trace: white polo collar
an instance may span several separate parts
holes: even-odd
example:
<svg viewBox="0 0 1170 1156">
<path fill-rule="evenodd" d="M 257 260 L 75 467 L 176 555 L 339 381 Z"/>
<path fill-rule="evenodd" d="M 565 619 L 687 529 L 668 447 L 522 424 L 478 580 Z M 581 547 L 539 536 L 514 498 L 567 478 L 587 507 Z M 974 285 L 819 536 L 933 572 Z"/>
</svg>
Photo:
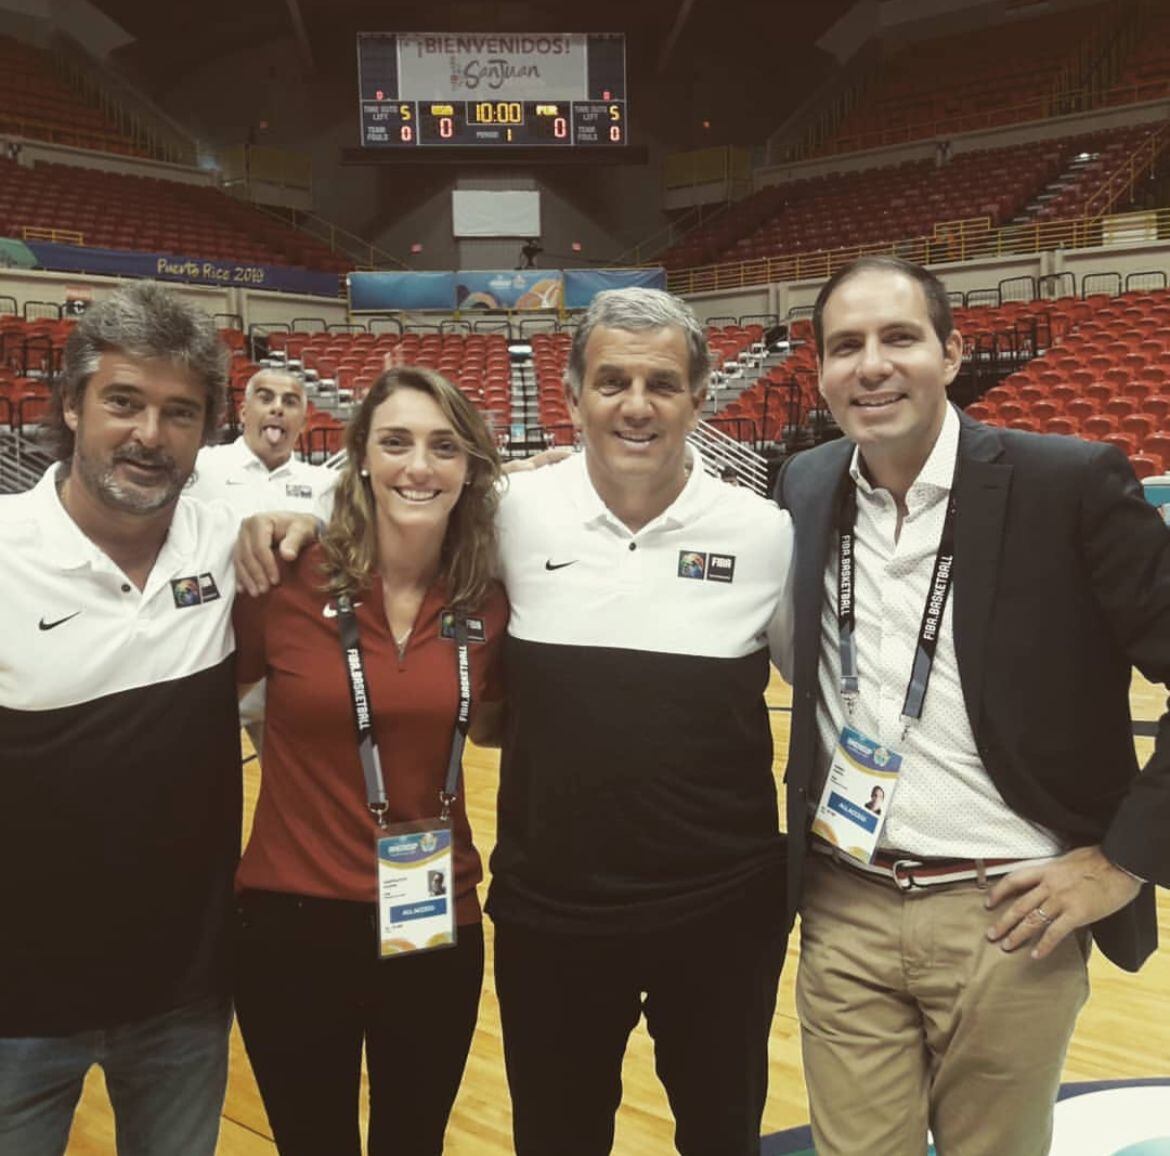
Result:
<svg viewBox="0 0 1170 1156">
<path fill-rule="evenodd" d="M 83 568 L 108 568 L 114 564 L 107 554 L 83 533 L 63 505 L 57 485 L 65 464 L 60 462 L 48 469 L 30 493 L 45 561 L 63 572 Z M 197 543 L 197 528 L 195 514 L 189 500 L 181 497 L 175 507 L 170 525 L 156 564 L 164 558 L 178 562 L 194 554 Z"/>
<path fill-rule="evenodd" d="M 248 445 L 242 432 L 239 437 L 226 448 L 234 456 L 236 464 L 246 470 L 259 472 L 266 477 L 278 477 L 283 473 L 290 470 L 296 460 L 295 452 L 281 465 L 271 470 Z"/>
<path fill-rule="evenodd" d="M 690 472 L 682 491 L 662 513 L 636 533 L 641 534 L 651 529 L 670 529 L 684 526 L 693 516 L 692 510 L 703 505 L 703 495 L 706 487 L 715 481 L 707 475 L 701 456 L 693 446 L 688 445 Z M 582 523 L 586 526 L 603 523 L 612 525 L 626 534 L 631 534 L 628 528 L 606 505 L 594 487 L 586 463 L 587 451 L 583 451 L 572 460 L 578 474 L 572 481 L 570 493 Z"/>
</svg>

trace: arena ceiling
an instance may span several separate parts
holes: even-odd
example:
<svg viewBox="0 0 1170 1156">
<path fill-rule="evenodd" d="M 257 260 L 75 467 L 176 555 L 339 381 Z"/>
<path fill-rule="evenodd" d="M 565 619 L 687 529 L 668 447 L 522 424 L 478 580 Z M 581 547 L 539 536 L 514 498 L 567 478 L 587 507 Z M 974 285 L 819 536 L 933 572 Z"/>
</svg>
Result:
<svg viewBox="0 0 1170 1156">
<path fill-rule="evenodd" d="M 590 0 L 580 4 L 557 0 L 426 0 L 204 0 L 198 5 L 159 4 L 156 0 L 91 0 L 134 39 L 114 55 L 119 65 L 157 99 L 196 68 L 243 45 L 293 37 L 298 44 L 303 70 L 322 79 L 355 80 L 355 39 L 357 31 L 621 31 L 627 34 L 627 71 L 632 105 L 650 102 L 663 91 L 686 94 L 686 131 L 669 142 L 677 147 L 758 141 L 806 97 L 831 64 L 814 44 L 855 0 Z"/>
</svg>

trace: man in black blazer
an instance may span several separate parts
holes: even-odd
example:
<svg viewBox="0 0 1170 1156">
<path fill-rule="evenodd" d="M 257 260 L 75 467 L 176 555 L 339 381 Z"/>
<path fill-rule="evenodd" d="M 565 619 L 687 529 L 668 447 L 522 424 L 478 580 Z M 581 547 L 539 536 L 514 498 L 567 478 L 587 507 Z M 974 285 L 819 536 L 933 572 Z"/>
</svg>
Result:
<svg viewBox="0 0 1170 1156">
<path fill-rule="evenodd" d="M 1120 452 L 1110 446 L 986 427 L 957 413 L 945 397 L 963 355 L 945 291 L 933 274 L 895 258 L 854 261 L 823 286 L 814 313 L 821 391 L 846 437 L 792 458 L 781 472 L 775 497 L 795 519 L 794 719 L 788 768 L 789 900 L 803 918 L 797 996 L 817 1156 L 914 1156 L 925 1151 L 928 1125 L 941 1154 L 1039 1156 L 1048 1151 L 1054 1098 L 1076 1015 L 1087 994 L 1086 964 L 1091 936 L 1117 965 L 1135 971 L 1157 945 L 1152 883 L 1170 884 L 1170 714 L 1160 720 L 1154 756 L 1139 774 L 1127 700 L 1132 665 L 1162 684 L 1170 678 L 1170 537 Z M 863 808 L 877 783 L 885 790 L 884 816 Z"/>
</svg>

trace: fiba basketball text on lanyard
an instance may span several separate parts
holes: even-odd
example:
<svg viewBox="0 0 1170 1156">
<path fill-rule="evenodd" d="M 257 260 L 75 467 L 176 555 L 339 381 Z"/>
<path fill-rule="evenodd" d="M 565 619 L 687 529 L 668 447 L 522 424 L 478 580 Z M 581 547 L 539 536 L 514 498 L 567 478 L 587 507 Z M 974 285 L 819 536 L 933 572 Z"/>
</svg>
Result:
<svg viewBox="0 0 1170 1156">
<path fill-rule="evenodd" d="M 814 834 L 857 862 L 869 864 L 875 856 L 902 766 L 903 755 L 851 725 L 860 689 L 854 607 L 854 551 L 857 515 L 856 487 L 850 480 L 840 501 L 837 585 L 838 646 L 840 658 L 840 691 L 848 714 L 833 752 L 828 775 L 818 803 L 812 827 Z M 920 718 L 935 657 L 943 615 L 953 580 L 954 540 L 956 509 L 954 477 L 917 640 L 912 668 L 901 713 L 901 741 L 905 741 L 910 726 Z"/>
<path fill-rule="evenodd" d="M 337 597 L 337 621 L 349 687 L 368 806 L 378 828 L 375 850 L 377 875 L 378 953 L 380 958 L 453 946 L 456 938 L 453 889 L 453 835 L 449 812 L 457 794 L 472 702 L 467 620 L 461 612 L 454 616 L 459 698 L 445 782 L 438 792 L 438 818 L 394 824 L 387 823 L 388 804 L 377 741 L 373 731 L 371 705 L 353 600 L 344 594 Z"/>
</svg>

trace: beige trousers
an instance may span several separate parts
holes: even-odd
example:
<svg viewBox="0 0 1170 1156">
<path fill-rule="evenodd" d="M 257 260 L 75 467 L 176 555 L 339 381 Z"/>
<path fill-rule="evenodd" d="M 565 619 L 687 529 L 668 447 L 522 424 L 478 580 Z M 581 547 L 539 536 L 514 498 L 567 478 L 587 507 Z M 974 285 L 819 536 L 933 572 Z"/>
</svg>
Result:
<svg viewBox="0 0 1170 1156">
<path fill-rule="evenodd" d="M 930 1127 L 939 1156 L 1046 1156 L 1050 1147 L 1053 1108 L 1066 1051 L 1078 1012 L 1088 996 L 1087 959 L 1091 940 L 1087 929 L 1071 936 L 1046 960 L 1033 961 L 1027 946 L 1009 954 L 985 938 L 993 917 L 984 907 L 985 892 L 974 882 L 903 891 L 882 879 L 869 877 L 816 853 L 809 857 L 801 918 L 801 949 L 796 994 L 814 1141 L 818 1156 L 924 1156 Z"/>
</svg>

